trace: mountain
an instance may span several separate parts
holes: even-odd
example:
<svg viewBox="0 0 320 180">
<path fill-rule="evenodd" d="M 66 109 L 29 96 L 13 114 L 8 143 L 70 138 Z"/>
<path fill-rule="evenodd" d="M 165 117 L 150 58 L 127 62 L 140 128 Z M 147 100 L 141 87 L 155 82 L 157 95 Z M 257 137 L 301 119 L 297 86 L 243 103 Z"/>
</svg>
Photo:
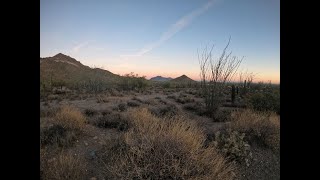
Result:
<svg viewBox="0 0 320 180">
<path fill-rule="evenodd" d="M 91 68 L 82 64 L 81 62 L 69 56 L 60 53 L 52 57 L 40 58 L 40 81 L 43 83 L 47 83 L 51 81 L 51 79 L 54 81 L 64 81 L 67 83 L 74 83 L 92 80 L 98 80 L 104 82 L 115 82 L 121 76 L 113 74 L 109 71 L 97 68 Z"/>
<path fill-rule="evenodd" d="M 185 75 L 183 75 L 181 76 L 171 80 L 170 82 L 183 83 L 191 83 L 189 82 L 193 83 L 197 81 L 192 80 L 192 79 Z"/>
<path fill-rule="evenodd" d="M 163 82 L 172 80 L 172 78 L 171 77 L 165 78 L 167 77 L 158 76 L 150 78 L 151 81 L 158 81 Z"/>
</svg>

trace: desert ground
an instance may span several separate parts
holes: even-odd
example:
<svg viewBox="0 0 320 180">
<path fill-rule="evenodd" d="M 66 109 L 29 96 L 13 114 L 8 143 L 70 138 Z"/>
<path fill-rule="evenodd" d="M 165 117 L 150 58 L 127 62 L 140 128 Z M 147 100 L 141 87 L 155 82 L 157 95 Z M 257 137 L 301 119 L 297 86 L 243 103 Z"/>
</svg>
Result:
<svg viewBox="0 0 320 180">
<path fill-rule="evenodd" d="M 40 149 L 41 163 L 40 174 L 43 179 L 194 179 L 280 179 L 280 161 L 279 146 L 280 116 L 273 112 L 262 112 L 253 110 L 245 106 L 238 105 L 232 106 L 230 98 L 226 95 L 225 101 L 214 118 L 206 116 L 204 102 L 198 87 L 168 88 L 160 86 L 152 86 L 141 90 L 124 91 L 113 89 L 96 93 L 83 92 L 68 90 L 53 91 L 42 96 L 40 100 Z M 207 159 L 198 159 L 208 155 Z M 177 122 L 178 126 L 169 123 Z M 187 125 L 188 129 L 182 129 Z M 245 133 L 243 138 L 241 133 Z M 205 152 L 211 150 L 215 152 Z"/>
</svg>

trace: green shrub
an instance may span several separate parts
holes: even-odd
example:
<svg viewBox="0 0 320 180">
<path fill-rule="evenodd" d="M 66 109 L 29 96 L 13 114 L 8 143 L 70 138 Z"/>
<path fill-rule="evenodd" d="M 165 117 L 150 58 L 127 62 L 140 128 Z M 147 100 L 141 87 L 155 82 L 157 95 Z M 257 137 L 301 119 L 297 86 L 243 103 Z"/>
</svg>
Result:
<svg viewBox="0 0 320 180">
<path fill-rule="evenodd" d="M 250 165 L 250 161 L 252 157 L 252 154 L 250 150 L 250 146 L 244 139 L 245 135 L 244 133 L 240 133 L 237 131 L 232 131 L 231 129 L 227 129 L 225 132 L 217 131 L 219 132 L 215 133 L 215 138 L 214 143 L 217 148 L 224 154 L 232 160 L 235 160 L 240 163 L 244 163 L 248 166 Z"/>
<path fill-rule="evenodd" d="M 248 102 L 249 106 L 258 111 L 272 111 L 278 113 L 276 114 L 280 114 L 280 93 L 278 92 L 258 92 L 260 93 L 255 93 L 248 97 Z"/>
</svg>

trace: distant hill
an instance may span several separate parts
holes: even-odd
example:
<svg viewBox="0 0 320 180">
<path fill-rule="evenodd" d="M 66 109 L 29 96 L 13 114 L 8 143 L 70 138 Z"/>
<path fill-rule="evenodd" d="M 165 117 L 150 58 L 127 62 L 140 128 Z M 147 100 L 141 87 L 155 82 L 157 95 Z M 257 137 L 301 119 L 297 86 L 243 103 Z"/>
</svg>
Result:
<svg viewBox="0 0 320 180">
<path fill-rule="evenodd" d="M 163 82 L 172 80 L 172 78 L 171 77 L 165 78 L 167 77 L 158 76 L 150 78 L 151 81 L 158 81 Z"/>
<path fill-rule="evenodd" d="M 75 59 L 69 56 L 60 53 L 52 57 L 40 58 L 40 81 L 43 83 L 48 83 L 51 79 L 51 78 L 55 81 L 60 81 L 60 80 L 64 81 L 68 83 L 74 83 L 86 81 L 91 80 L 98 80 L 104 82 L 114 82 L 122 76 L 113 74 L 109 71 L 97 68 L 92 68 L 84 65 Z"/>
<path fill-rule="evenodd" d="M 193 83 L 197 82 L 193 80 L 192 79 L 185 75 L 183 75 L 181 76 L 171 80 L 170 82 L 181 83 Z"/>
</svg>

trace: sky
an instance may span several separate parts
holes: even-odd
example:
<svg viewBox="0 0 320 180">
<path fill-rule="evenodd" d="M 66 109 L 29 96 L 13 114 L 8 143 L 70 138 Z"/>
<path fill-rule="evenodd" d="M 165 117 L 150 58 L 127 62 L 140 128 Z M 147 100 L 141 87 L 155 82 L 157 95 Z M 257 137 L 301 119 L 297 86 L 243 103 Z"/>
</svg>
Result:
<svg viewBox="0 0 320 180">
<path fill-rule="evenodd" d="M 195 80 L 199 80 L 200 69 L 197 51 L 202 51 L 205 47 L 214 45 L 213 52 L 214 58 L 219 56 L 231 37 L 229 48 L 233 55 L 244 58 L 238 71 L 247 71 L 256 74 L 255 81 L 270 81 L 274 83 L 280 83 L 280 0 L 40 0 L 40 57 L 50 57 L 60 53 L 68 55 L 76 59 L 85 65 L 92 67 L 99 67 L 120 75 L 132 72 L 151 78 L 158 75 L 175 78 L 184 74 Z"/>
</svg>

